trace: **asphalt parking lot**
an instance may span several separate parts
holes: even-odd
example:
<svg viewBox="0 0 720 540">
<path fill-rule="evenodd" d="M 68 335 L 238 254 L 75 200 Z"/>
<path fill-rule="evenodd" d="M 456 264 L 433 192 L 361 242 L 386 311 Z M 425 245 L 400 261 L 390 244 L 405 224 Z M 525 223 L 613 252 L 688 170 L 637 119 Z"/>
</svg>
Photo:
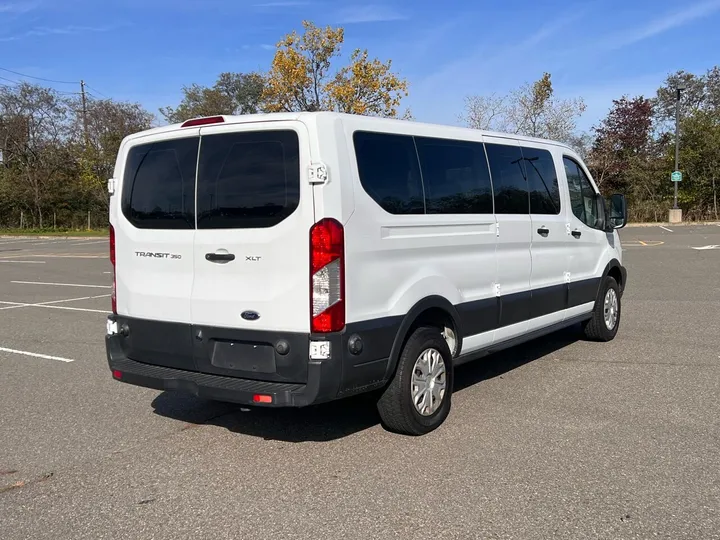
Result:
<svg viewBox="0 0 720 540">
<path fill-rule="evenodd" d="M 0 239 L 0 535 L 1 539 L 254 538 L 483 538 L 667 538 L 720 539 L 720 225 L 625 228 L 621 234 L 629 276 L 619 334 L 612 343 L 583 342 L 574 328 L 459 368 L 451 416 L 439 430 L 418 439 L 386 433 L 366 397 L 300 410 L 251 410 L 120 384 L 111 379 L 105 358 L 104 337 L 111 282 L 106 240 L 98 239 Z"/>
</svg>

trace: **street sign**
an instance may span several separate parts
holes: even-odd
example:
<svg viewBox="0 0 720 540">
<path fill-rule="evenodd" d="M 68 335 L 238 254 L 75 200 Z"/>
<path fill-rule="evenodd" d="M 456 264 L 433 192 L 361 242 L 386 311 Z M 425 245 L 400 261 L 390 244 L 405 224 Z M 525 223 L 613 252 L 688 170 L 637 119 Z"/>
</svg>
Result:
<svg viewBox="0 0 720 540">
<path fill-rule="evenodd" d="M 682 173 L 679 171 L 675 171 L 671 173 L 671 181 L 674 182 L 681 182 L 682 180 Z"/>
</svg>

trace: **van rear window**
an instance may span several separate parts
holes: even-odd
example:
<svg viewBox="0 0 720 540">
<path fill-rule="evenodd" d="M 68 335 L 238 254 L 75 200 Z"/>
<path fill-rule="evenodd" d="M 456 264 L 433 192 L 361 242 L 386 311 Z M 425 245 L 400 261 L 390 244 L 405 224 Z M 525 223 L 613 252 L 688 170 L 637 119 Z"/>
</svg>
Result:
<svg viewBox="0 0 720 540">
<path fill-rule="evenodd" d="M 129 151 L 124 173 L 122 199 L 122 210 L 127 219 L 138 228 L 153 229 L 194 229 L 194 192 L 198 145 L 198 138 L 187 138 L 162 141 L 134 146 Z"/>
<path fill-rule="evenodd" d="M 296 133 L 291 130 L 276 130 L 232 133 L 203 136 L 198 167 L 197 212 L 197 229 L 256 228 L 271 227 L 281 222 L 295 211 L 299 204 L 300 179 L 299 158 L 299 141 Z"/>
</svg>

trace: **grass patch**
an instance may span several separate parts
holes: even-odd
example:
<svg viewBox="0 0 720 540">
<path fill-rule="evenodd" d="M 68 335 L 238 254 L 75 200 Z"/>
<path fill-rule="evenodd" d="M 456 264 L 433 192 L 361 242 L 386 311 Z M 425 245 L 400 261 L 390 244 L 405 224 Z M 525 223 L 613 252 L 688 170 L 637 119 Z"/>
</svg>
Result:
<svg viewBox="0 0 720 540">
<path fill-rule="evenodd" d="M 108 229 L 88 230 L 51 229 L 0 229 L 0 236 L 26 236 L 31 237 L 42 236 L 65 237 L 108 237 Z"/>
</svg>

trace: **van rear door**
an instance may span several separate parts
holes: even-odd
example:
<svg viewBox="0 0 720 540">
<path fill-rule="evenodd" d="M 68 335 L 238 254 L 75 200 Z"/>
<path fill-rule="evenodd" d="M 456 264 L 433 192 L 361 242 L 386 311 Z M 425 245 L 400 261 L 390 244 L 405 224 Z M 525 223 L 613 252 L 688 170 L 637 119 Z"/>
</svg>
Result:
<svg viewBox="0 0 720 540">
<path fill-rule="evenodd" d="M 309 232 L 315 220 L 312 188 L 304 174 L 310 163 L 309 132 L 300 121 L 275 121 L 202 127 L 197 177 L 197 227 L 194 251 L 194 280 L 192 290 L 192 317 L 197 330 L 202 328 L 206 339 L 213 340 L 208 334 L 220 328 L 308 333 L 310 325 Z M 211 371 L 211 366 L 203 365 L 203 370 Z M 195 361 L 204 364 L 203 359 L 197 357 Z"/>
<path fill-rule="evenodd" d="M 138 319 L 184 323 L 191 323 L 191 295 L 193 276 L 193 249 L 195 234 L 195 173 L 199 143 L 199 129 L 190 129 L 132 139 L 125 144 L 118 161 L 122 169 L 115 173 L 120 182 L 119 192 L 114 195 L 111 207 L 111 222 L 115 232 L 117 314 Z"/>
<path fill-rule="evenodd" d="M 125 354 L 133 360 L 186 370 L 194 370 L 191 327 L 191 297 L 193 278 L 193 255 L 195 232 L 195 174 L 199 144 L 199 129 L 187 129 L 182 131 L 158 133 L 128 140 L 121 149 L 115 174 L 119 185 L 111 200 L 110 221 L 114 231 L 116 314 L 130 325 L 130 334 L 124 342 Z"/>
</svg>

